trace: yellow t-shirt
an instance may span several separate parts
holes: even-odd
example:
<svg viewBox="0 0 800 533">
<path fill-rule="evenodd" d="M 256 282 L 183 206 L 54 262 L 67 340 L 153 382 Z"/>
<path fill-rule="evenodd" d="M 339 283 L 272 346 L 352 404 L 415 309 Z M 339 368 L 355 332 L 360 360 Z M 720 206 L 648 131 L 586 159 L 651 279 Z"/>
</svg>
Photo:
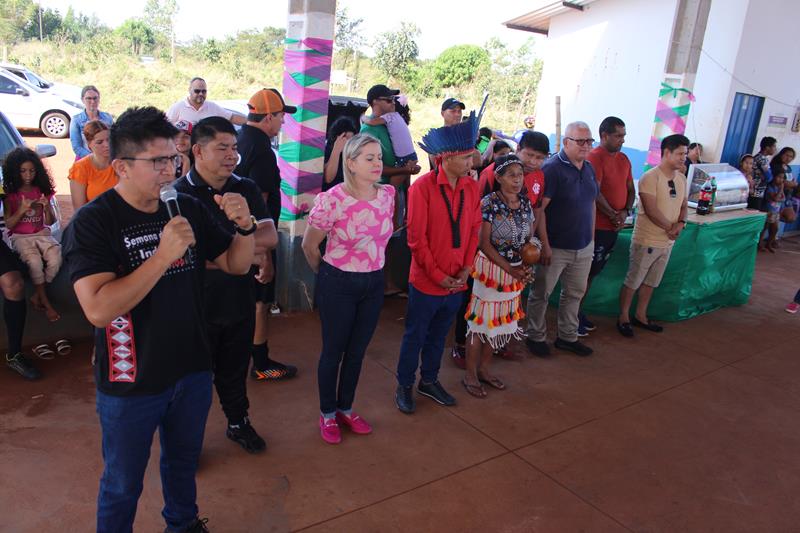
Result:
<svg viewBox="0 0 800 533">
<path fill-rule="evenodd" d="M 70 169 L 68 177 L 69 179 L 86 186 L 87 201 L 90 201 L 104 192 L 114 187 L 117 183 L 118 179 L 112 166 L 109 165 L 106 169 L 98 170 L 94 165 L 92 161 L 92 157 L 89 155 L 75 162 Z"/>
<path fill-rule="evenodd" d="M 686 177 L 680 173 L 676 173 L 673 179 L 676 191 L 675 198 L 671 197 L 669 184 L 670 180 L 657 166 L 644 173 L 638 181 L 638 192 L 656 196 L 656 206 L 663 216 L 673 223 L 679 220 L 682 206 L 686 200 Z M 655 224 L 647 216 L 643 203 L 640 200 L 632 238 L 633 242 L 645 246 L 657 248 L 671 247 L 674 243 L 667 235 L 666 231 Z"/>
</svg>

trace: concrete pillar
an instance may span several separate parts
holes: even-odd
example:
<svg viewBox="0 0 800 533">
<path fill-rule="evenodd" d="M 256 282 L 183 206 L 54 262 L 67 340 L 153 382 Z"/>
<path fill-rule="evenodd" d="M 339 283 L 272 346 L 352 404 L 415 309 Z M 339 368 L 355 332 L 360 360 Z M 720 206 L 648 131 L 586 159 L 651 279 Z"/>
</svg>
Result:
<svg viewBox="0 0 800 533">
<path fill-rule="evenodd" d="M 280 243 L 278 253 L 277 299 L 286 310 L 309 310 L 313 304 L 313 276 L 303 255 L 300 244 L 306 226 L 305 218 L 321 186 L 328 106 L 329 86 L 335 25 L 336 0 L 290 0 L 285 51 L 282 93 L 287 103 L 298 107 L 297 113 L 287 116 L 282 130 L 278 159 L 282 181 L 281 188 L 282 206 L 280 220 Z"/>
<path fill-rule="evenodd" d="M 660 163 L 661 156 L 660 143 L 663 138 L 672 134 L 685 134 L 686 120 L 694 97 L 692 93 L 712 0 L 678 0 L 664 77 L 656 104 L 656 110 L 648 154 L 644 169 L 646 171 Z"/>
</svg>

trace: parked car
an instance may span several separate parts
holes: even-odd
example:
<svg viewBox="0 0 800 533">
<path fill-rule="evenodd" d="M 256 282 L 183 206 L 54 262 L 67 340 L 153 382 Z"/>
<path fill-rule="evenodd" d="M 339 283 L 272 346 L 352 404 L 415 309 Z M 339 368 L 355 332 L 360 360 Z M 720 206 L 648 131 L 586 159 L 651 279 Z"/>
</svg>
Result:
<svg viewBox="0 0 800 533">
<path fill-rule="evenodd" d="M 20 146 L 25 146 L 25 143 L 20 134 L 4 114 L 0 111 L 0 163 L 3 161 L 7 153 Z M 45 158 L 55 156 L 57 152 L 56 147 L 51 144 L 40 144 L 35 146 L 35 150 L 41 158 Z M 61 231 L 60 218 L 60 211 L 54 197 L 52 201 L 56 214 L 56 222 L 51 228 L 52 233 L 59 239 Z M 2 211 L 2 203 L 0 203 L 0 236 L 5 236 L 5 223 Z M 0 165 L 0 191 L 2 191 L 2 166 Z"/>
<path fill-rule="evenodd" d="M 83 106 L 78 102 L 63 98 L 33 85 L 4 69 L 0 69 L 0 111 L 4 112 L 17 129 L 39 129 L 47 136 L 53 138 L 64 138 L 69 136 L 69 127 L 72 117 L 83 110 Z"/>
<path fill-rule="evenodd" d="M 6 63 L 0 63 L 0 68 L 4 69 L 33 85 L 41 89 L 46 90 L 63 98 L 77 103 L 81 103 L 81 92 L 82 88 L 74 85 L 57 82 L 51 82 L 22 65 Z"/>
</svg>

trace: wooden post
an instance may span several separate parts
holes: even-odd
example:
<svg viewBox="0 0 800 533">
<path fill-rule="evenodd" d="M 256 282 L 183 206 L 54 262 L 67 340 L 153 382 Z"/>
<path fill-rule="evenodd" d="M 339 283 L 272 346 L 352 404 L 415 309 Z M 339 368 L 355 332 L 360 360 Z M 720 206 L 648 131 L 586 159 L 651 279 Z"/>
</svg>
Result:
<svg viewBox="0 0 800 533">
<path fill-rule="evenodd" d="M 559 152 L 561 148 L 561 101 L 560 96 L 556 96 L 555 99 L 556 114 L 555 115 L 556 120 L 555 127 L 555 133 L 556 137 L 555 144 L 555 153 Z"/>
</svg>

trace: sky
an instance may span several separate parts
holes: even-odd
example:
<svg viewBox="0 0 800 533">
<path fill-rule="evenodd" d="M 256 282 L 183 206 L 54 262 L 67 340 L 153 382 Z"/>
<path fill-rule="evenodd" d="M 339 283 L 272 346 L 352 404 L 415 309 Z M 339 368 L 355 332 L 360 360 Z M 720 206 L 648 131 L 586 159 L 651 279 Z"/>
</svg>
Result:
<svg viewBox="0 0 800 533">
<path fill-rule="evenodd" d="M 496 37 L 515 48 L 535 34 L 505 28 L 501 23 L 525 13 L 529 10 L 527 2 L 517 0 L 498 3 L 503 9 L 493 9 L 494 4 L 485 0 L 404 0 L 400 2 L 379 4 L 374 0 L 339 0 L 339 5 L 347 8 L 351 17 L 365 19 L 361 26 L 368 43 L 372 43 L 378 34 L 398 28 L 402 20 L 414 22 L 422 30 L 418 41 L 421 59 L 434 58 L 445 49 L 456 44 L 470 44 L 483 45 L 490 37 Z M 177 40 L 185 42 L 196 36 L 221 38 L 243 30 L 270 26 L 286 28 L 288 0 L 224 0 L 225 9 L 219 9 L 219 3 L 207 0 L 178 0 Z M 106 0 L 39 0 L 44 8 L 58 9 L 63 16 L 71 4 L 74 11 L 88 15 L 96 15 L 104 24 L 115 27 L 128 18 L 142 16 L 145 0 L 127 0 L 123 2 L 110 2 Z M 190 6 L 204 6 L 199 9 Z"/>
</svg>

